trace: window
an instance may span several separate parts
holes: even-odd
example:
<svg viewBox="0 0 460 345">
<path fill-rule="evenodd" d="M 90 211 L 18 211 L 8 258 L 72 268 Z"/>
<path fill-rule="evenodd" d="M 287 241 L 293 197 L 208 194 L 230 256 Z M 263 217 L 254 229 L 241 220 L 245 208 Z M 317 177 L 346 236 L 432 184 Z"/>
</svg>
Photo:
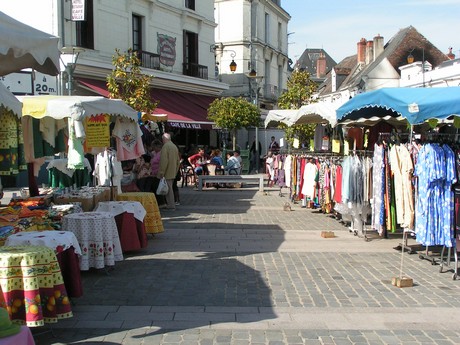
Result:
<svg viewBox="0 0 460 345">
<path fill-rule="evenodd" d="M 195 10 L 195 0 L 185 0 L 185 7 L 191 10 Z"/>
<path fill-rule="evenodd" d="M 94 49 L 94 29 L 93 6 L 93 0 L 87 0 L 86 7 L 86 12 L 85 21 L 80 21 L 76 22 L 76 46 L 82 47 L 90 49 Z"/>
<path fill-rule="evenodd" d="M 269 23 L 270 21 L 270 17 L 268 13 L 265 13 L 265 43 L 271 43 L 269 42 L 270 38 L 270 27 Z"/>
<path fill-rule="evenodd" d="M 278 23 L 278 49 L 281 50 L 282 48 L 282 25 L 279 21 Z"/>
<path fill-rule="evenodd" d="M 133 38 L 132 36 L 133 42 L 133 51 L 138 51 L 138 52 L 142 51 L 142 17 L 137 15 L 132 14 L 132 32 Z"/>
<path fill-rule="evenodd" d="M 188 31 L 184 31 L 184 46 L 183 67 L 184 65 L 183 73 L 184 75 L 195 76 L 199 72 L 197 71 L 198 65 L 198 34 Z"/>
</svg>

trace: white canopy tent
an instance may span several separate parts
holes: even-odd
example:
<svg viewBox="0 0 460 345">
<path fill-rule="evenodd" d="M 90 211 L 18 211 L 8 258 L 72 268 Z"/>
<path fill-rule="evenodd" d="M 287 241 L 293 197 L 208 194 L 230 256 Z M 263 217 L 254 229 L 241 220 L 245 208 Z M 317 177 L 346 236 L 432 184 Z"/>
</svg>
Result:
<svg viewBox="0 0 460 345">
<path fill-rule="evenodd" d="M 81 121 L 86 117 L 103 114 L 122 116 L 126 117 L 134 121 L 138 121 L 138 112 L 119 99 L 110 99 L 99 96 L 58 96 L 44 95 L 42 96 L 22 96 L 17 98 L 23 103 L 22 113 L 40 119 L 48 116 L 57 120 L 69 117 L 77 121 Z"/>
<path fill-rule="evenodd" d="M 12 111 L 18 118 L 21 116 L 22 112 L 22 104 L 0 81 L 0 105 L 4 107 L 4 108 Z"/>
<path fill-rule="evenodd" d="M 276 109 L 274 110 L 270 110 L 267 115 L 264 122 L 266 128 L 270 126 L 275 125 L 279 123 L 283 123 L 289 126 L 291 125 L 289 119 L 293 117 L 297 114 L 298 110 L 288 109 L 290 110 L 280 109 Z"/>
<path fill-rule="evenodd" d="M 0 11 L 0 75 L 6 75 L 13 72 L 17 72 L 25 68 L 32 68 L 40 72 L 51 75 L 57 75 L 59 72 L 59 59 L 60 53 L 58 47 L 59 38 L 36 29 L 14 19 Z"/>
<path fill-rule="evenodd" d="M 283 123 L 290 127 L 290 126 L 298 124 L 309 124 L 328 123 L 333 127 L 337 124 L 336 115 L 336 111 L 337 107 L 328 103 L 313 103 L 303 106 L 297 110 L 293 109 L 285 110 L 270 110 L 265 121 L 265 127 L 278 123 Z"/>
</svg>

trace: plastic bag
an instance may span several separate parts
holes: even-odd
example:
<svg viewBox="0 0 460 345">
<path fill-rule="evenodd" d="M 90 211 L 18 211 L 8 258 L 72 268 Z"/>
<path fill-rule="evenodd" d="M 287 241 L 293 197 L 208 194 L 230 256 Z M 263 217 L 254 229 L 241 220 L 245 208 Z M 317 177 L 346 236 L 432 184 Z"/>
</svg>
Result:
<svg viewBox="0 0 460 345">
<path fill-rule="evenodd" d="M 169 189 L 165 177 L 161 178 L 159 183 L 158 186 L 156 193 L 158 195 L 164 195 L 168 194 Z"/>
</svg>

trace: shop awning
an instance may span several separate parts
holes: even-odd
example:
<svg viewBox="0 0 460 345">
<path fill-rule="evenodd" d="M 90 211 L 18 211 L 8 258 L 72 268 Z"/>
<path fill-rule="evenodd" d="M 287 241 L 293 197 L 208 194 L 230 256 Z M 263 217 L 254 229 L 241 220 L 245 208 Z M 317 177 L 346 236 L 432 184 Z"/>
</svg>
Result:
<svg viewBox="0 0 460 345">
<path fill-rule="evenodd" d="M 168 118 L 168 122 L 172 127 L 179 128 L 202 129 L 212 129 L 215 123 L 207 119 L 207 110 L 210 104 L 216 97 L 209 96 L 186 93 L 177 91 L 158 89 L 153 88 L 151 91 L 152 98 L 159 103 L 153 114 L 167 114 Z M 77 78 L 80 85 L 108 98 L 108 93 L 105 81 Z"/>
<path fill-rule="evenodd" d="M 373 117 L 379 117 L 390 116 L 395 118 L 400 117 L 407 120 L 411 124 L 420 124 L 429 119 L 436 119 L 440 120 L 445 119 L 453 115 L 460 116 L 460 87 L 415 88 L 384 88 L 360 94 L 354 97 L 338 108 L 336 112 L 338 120 L 342 123 L 349 120 L 359 121 L 362 119 L 369 119 Z"/>
</svg>

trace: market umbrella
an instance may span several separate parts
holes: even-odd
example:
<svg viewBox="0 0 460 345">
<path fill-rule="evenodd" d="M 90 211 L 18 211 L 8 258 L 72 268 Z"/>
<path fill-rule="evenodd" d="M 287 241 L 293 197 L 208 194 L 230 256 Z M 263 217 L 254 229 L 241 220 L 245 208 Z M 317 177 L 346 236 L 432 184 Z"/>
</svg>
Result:
<svg viewBox="0 0 460 345">
<path fill-rule="evenodd" d="M 30 116 L 37 119 L 51 118 L 56 121 L 66 118 L 70 118 L 76 121 L 82 121 L 87 117 L 105 114 L 117 116 L 121 116 L 129 118 L 137 123 L 138 115 L 136 111 L 121 100 L 117 99 L 110 99 L 98 96 L 65 96 L 41 95 L 39 96 L 22 96 L 17 98 L 23 103 L 22 112 L 23 116 Z M 38 194 L 38 188 L 35 188 L 34 179 L 29 172 L 29 185 L 31 196 Z"/>
<path fill-rule="evenodd" d="M 19 118 L 21 116 L 22 112 L 22 104 L 0 81 L 0 105 L 4 107 L 5 109 L 10 110 Z"/>
<path fill-rule="evenodd" d="M 57 75 L 59 72 L 59 59 L 60 53 L 58 47 L 59 38 L 43 32 L 31 27 L 8 16 L 0 11 L 0 75 L 6 75 L 10 73 L 19 71 L 25 68 L 32 68 L 40 72 L 50 75 Z"/>
<path fill-rule="evenodd" d="M 374 117 L 378 119 L 388 116 L 395 118 L 401 117 L 407 120 L 411 125 L 420 124 L 430 119 L 435 119 L 442 120 L 454 115 L 460 115 L 460 87 L 439 87 L 437 88 L 384 88 L 360 94 L 349 100 L 336 111 L 338 121 L 342 123 L 346 121 L 363 121 L 363 119 L 370 119 Z"/>
</svg>

